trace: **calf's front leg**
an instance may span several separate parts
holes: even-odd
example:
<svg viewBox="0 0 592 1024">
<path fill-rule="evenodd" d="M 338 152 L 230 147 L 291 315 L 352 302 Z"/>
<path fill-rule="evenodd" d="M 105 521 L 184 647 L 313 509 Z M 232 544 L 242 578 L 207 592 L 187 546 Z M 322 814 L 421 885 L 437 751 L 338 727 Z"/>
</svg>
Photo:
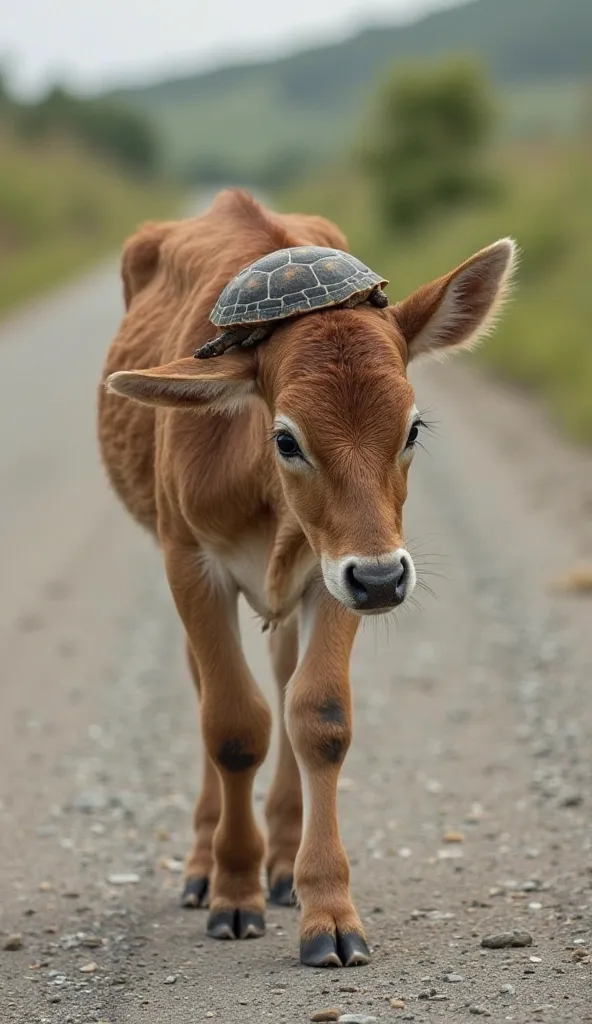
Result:
<svg viewBox="0 0 592 1024">
<path fill-rule="evenodd" d="M 261 883 L 261 870 L 264 853 L 264 840 L 254 818 L 252 799 L 254 777 L 268 750 L 271 727 L 271 713 L 246 664 L 241 645 L 237 617 L 237 594 L 235 589 L 221 585 L 207 575 L 198 549 L 164 543 L 163 547 L 168 580 L 194 654 L 201 695 L 201 725 L 205 749 L 219 776 L 222 796 L 220 815 L 212 840 L 213 863 L 210 884 L 208 934 L 214 938 L 226 939 L 255 937 L 264 934 L 264 895 Z"/>
<path fill-rule="evenodd" d="M 337 786 L 339 773 L 351 741 L 352 719 L 349 673 L 349 660 L 359 620 L 326 594 L 314 588 L 303 598 L 299 628 L 299 663 L 286 695 L 286 719 L 288 732 L 300 770 L 303 794 L 303 839 L 295 861 L 295 888 L 302 908 L 300 958 L 308 966 L 354 966 L 368 963 L 370 956 L 362 925 L 351 899 L 349 888 L 349 862 L 340 838 L 337 816 Z"/>
</svg>

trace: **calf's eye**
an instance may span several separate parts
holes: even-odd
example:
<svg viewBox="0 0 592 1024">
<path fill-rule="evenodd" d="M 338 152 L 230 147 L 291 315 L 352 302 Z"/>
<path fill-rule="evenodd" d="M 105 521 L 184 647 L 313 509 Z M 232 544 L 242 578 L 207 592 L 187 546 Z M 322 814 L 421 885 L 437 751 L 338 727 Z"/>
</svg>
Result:
<svg viewBox="0 0 592 1024">
<path fill-rule="evenodd" d="M 302 453 L 297 442 L 293 436 L 287 432 L 282 431 L 277 434 L 275 439 L 277 448 L 281 456 L 287 459 L 297 457 L 302 457 Z"/>
</svg>

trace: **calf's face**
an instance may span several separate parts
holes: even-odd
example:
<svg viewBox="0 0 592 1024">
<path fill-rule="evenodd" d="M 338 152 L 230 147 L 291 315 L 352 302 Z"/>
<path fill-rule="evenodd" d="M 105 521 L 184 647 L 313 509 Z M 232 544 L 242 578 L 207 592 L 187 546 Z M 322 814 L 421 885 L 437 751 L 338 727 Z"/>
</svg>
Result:
<svg viewBox="0 0 592 1024">
<path fill-rule="evenodd" d="M 403 301 L 382 311 L 369 306 L 310 314 L 278 325 L 270 338 L 252 355 L 233 351 L 205 362 L 190 358 L 145 371 L 125 371 L 112 375 L 107 382 L 111 390 L 141 402 L 233 412 L 252 400 L 265 402 L 273 425 L 269 438 L 287 502 L 319 559 L 327 589 L 341 603 L 359 614 L 379 614 L 403 603 L 414 591 L 416 572 L 404 542 L 403 513 L 410 464 L 423 426 L 407 376 L 408 362 L 423 355 L 438 355 L 472 345 L 489 327 L 505 293 L 516 258 L 516 246 L 506 238 L 481 251 L 442 278 L 425 285 Z"/>
</svg>

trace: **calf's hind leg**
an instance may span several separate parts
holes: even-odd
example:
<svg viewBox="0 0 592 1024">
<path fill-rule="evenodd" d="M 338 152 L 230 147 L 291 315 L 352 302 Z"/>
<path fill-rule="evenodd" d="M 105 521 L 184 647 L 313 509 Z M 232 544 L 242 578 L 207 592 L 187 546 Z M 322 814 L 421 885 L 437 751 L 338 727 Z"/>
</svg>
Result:
<svg viewBox="0 0 592 1024">
<path fill-rule="evenodd" d="M 261 884 L 261 870 L 264 853 L 264 841 L 253 815 L 252 792 L 255 773 L 267 754 L 271 728 L 270 711 L 249 670 L 242 651 L 238 629 L 236 592 L 217 585 L 205 572 L 196 549 L 165 543 L 163 547 L 168 579 L 178 610 L 186 629 L 199 671 L 201 694 L 201 725 L 205 748 L 219 775 L 222 794 L 221 813 L 212 841 L 213 864 L 210 883 L 208 935 L 220 939 L 255 937 L 264 934 L 264 895 Z"/>
<path fill-rule="evenodd" d="M 213 836 L 219 820 L 221 808 L 220 780 L 215 766 L 204 747 L 203 762 L 202 788 L 195 807 L 194 818 L 195 844 L 186 866 L 184 890 L 182 896 L 182 906 L 189 908 L 200 907 L 207 895 L 213 863 L 213 855 L 212 848 Z M 198 665 L 189 641 L 187 647 L 188 662 L 198 696 L 200 692 L 200 682 Z"/>
<path fill-rule="evenodd" d="M 301 841 L 302 821 L 302 801 L 300 777 L 291 744 L 286 731 L 284 719 L 284 706 L 285 690 L 296 668 L 298 653 L 298 635 L 296 615 L 288 621 L 277 626 L 270 636 L 270 653 L 279 695 L 280 711 L 280 732 L 277 765 L 266 803 L 266 813 L 269 841 L 267 871 L 271 902 L 281 905 L 290 905 L 293 901 L 293 875 L 295 858 Z"/>
</svg>

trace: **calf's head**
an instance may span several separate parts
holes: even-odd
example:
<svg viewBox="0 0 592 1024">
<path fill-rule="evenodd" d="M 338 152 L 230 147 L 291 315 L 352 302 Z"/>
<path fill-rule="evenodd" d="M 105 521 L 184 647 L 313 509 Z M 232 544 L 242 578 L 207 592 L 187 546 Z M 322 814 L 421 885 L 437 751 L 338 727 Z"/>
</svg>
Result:
<svg viewBox="0 0 592 1024">
<path fill-rule="evenodd" d="M 403 516 L 409 470 L 423 426 L 407 376 L 408 363 L 421 356 L 438 356 L 473 345 L 491 326 L 515 264 L 516 246 L 506 238 L 481 251 L 448 274 L 424 286 L 402 301 L 383 310 L 365 306 L 312 313 L 278 324 L 269 340 L 251 353 L 232 351 L 206 362 L 188 357 L 152 370 L 115 372 L 106 383 L 111 391 L 145 403 L 233 413 L 250 401 L 264 402 L 270 415 L 270 441 L 286 500 L 320 560 L 326 587 L 337 600 L 361 614 L 387 612 L 410 596 L 416 583 L 415 567 L 404 543 Z"/>
</svg>

